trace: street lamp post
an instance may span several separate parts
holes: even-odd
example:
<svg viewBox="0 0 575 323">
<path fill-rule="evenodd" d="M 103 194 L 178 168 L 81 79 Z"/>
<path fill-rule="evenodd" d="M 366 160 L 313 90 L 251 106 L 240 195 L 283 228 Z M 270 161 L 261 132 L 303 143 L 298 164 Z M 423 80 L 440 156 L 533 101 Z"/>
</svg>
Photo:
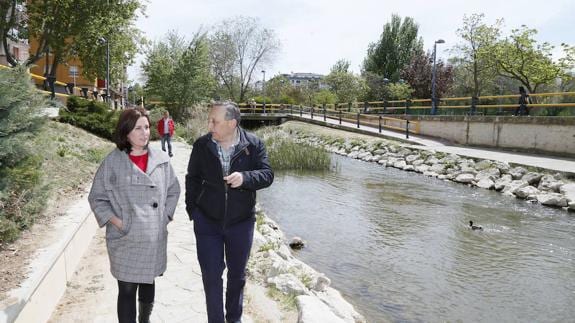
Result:
<svg viewBox="0 0 575 323">
<path fill-rule="evenodd" d="M 110 83 L 109 85 L 110 79 L 110 47 L 109 43 L 108 38 L 102 37 L 99 39 L 101 44 L 105 43 L 106 45 L 106 81 L 105 79 L 106 87 L 106 98 L 107 102 L 111 103 L 110 96 Z"/>
<path fill-rule="evenodd" d="M 265 84 L 265 70 L 262 70 L 263 78 L 262 88 L 263 100 L 263 113 L 266 113 L 266 107 Z"/>
<path fill-rule="evenodd" d="M 437 107 L 436 86 L 436 52 L 437 44 L 442 44 L 446 42 L 442 39 L 439 39 L 434 42 L 433 55 L 433 59 L 432 80 L 432 107 L 431 114 L 434 115 L 437 113 Z"/>
</svg>

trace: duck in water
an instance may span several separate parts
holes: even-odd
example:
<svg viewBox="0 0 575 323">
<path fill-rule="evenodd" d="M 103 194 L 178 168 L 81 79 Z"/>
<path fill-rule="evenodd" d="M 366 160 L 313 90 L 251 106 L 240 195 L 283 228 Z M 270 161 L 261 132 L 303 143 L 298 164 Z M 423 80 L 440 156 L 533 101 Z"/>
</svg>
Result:
<svg viewBox="0 0 575 323">
<path fill-rule="evenodd" d="M 475 225 L 474 226 L 473 221 L 469 221 L 469 225 L 470 229 L 475 230 L 482 230 L 484 229 L 480 226 Z"/>
</svg>

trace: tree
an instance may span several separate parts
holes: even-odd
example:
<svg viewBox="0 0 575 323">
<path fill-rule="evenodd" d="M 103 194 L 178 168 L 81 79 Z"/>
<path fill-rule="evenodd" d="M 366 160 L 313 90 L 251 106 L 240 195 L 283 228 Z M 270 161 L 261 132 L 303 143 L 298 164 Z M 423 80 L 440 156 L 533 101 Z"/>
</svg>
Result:
<svg viewBox="0 0 575 323">
<path fill-rule="evenodd" d="M 361 78 L 348 71 L 349 66 L 349 62 L 345 60 L 338 60 L 331 69 L 330 74 L 326 76 L 325 80 L 331 90 L 336 96 L 339 102 L 353 102 L 364 95 L 367 90 L 367 86 L 364 80 Z"/>
<path fill-rule="evenodd" d="M 268 80 L 265 85 L 266 89 L 266 97 L 270 99 L 273 103 L 288 103 L 286 102 L 282 102 L 282 98 L 286 98 L 287 94 L 292 86 L 289 81 L 288 78 L 282 75 L 277 75 Z"/>
<path fill-rule="evenodd" d="M 495 64 L 491 57 L 491 53 L 496 43 L 500 33 L 500 27 L 503 21 L 500 18 L 494 25 L 490 26 L 483 22 L 484 14 L 474 14 L 470 16 L 464 16 L 463 21 L 463 26 L 457 30 L 458 36 L 462 38 L 463 42 L 455 46 L 453 51 L 459 55 L 455 58 L 455 63 L 467 71 L 471 78 L 460 80 L 467 82 L 466 87 L 472 90 L 469 94 L 479 97 L 483 90 L 488 87 L 495 78 Z"/>
<path fill-rule="evenodd" d="M 184 117 L 184 109 L 209 97 L 214 87 L 214 80 L 210 70 L 208 42 L 206 35 L 199 30 L 190 42 L 186 42 L 186 40 L 175 32 L 169 32 L 164 40 L 152 44 L 146 52 L 146 59 L 142 66 L 143 73 L 147 79 L 145 86 L 147 95 L 159 98 L 168 108 L 176 120 Z"/>
<path fill-rule="evenodd" d="M 367 71 L 363 71 L 362 76 L 366 83 L 367 88 L 364 99 L 368 101 L 378 101 L 386 99 L 390 99 L 388 97 L 387 85 L 390 81 L 386 78 L 375 73 Z"/>
<path fill-rule="evenodd" d="M 314 98 L 314 102 L 320 105 L 327 104 L 332 104 L 336 103 L 338 98 L 337 97 L 334 93 L 330 92 L 329 90 L 323 89 L 316 93 L 315 94 Z"/>
<path fill-rule="evenodd" d="M 226 96 L 240 102 L 245 101 L 245 96 L 252 81 L 253 73 L 266 64 L 271 62 L 279 49 L 280 44 L 272 30 L 260 27 L 259 22 L 256 18 L 239 16 L 225 21 L 215 27 L 209 38 L 212 69 L 218 82 L 222 85 L 226 92 Z"/>
<path fill-rule="evenodd" d="M 416 98 L 430 98 L 432 90 L 432 68 L 433 70 L 432 55 L 429 53 L 419 52 L 414 54 L 410 62 L 402 71 L 402 78 L 413 88 L 413 96 Z M 450 88 L 453 83 L 453 67 L 445 64 L 441 59 L 436 62 L 436 86 L 437 96 L 442 97 Z"/>
<path fill-rule="evenodd" d="M 9 47 L 8 41 L 18 42 L 27 39 L 27 32 L 24 17 L 24 5 L 22 0 L 6 0 L 4 1 L 0 1 L 0 39 L 1 43 L 0 45 L 6 57 L 7 62 L 12 66 L 15 66 L 20 63 L 13 54 Z"/>
<path fill-rule="evenodd" d="M 387 78 L 393 82 L 398 82 L 400 78 L 400 72 L 409 62 L 414 53 L 423 49 L 423 42 L 420 36 L 418 38 L 418 25 L 412 17 L 407 17 L 402 20 L 400 16 L 393 14 L 391 18 L 391 22 L 385 24 L 379 41 L 370 44 L 368 48 L 367 55 L 362 66 L 364 71 L 371 72 L 381 76 Z"/>
<path fill-rule="evenodd" d="M 29 36 L 37 41 L 38 46 L 25 64 L 29 67 L 49 52 L 54 58 L 47 75 L 55 76 L 58 65 L 70 58 L 79 58 L 83 63 L 83 72 L 85 77 L 90 78 L 98 77 L 103 78 L 106 74 L 106 46 L 100 40 L 105 39 L 110 43 L 111 69 L 111 79 L 118 79 L 123 76 L 125 67 L 130 64 L 142 41 L 140 33 L 134 26 L 138 11 L 143 12 L 145 8 L 140 0 L 123 0 L 109 1 L 95 6 L 93 2 L 72 0 L 37 0 L 27 2 L 26 19 L 25 23 L 28 29 Z"/>
<path fill-rule="evenodd" d="M 497 64 L 498 73 L 502 76 L 517 80 L 530 92 L 535 93 L 543 85 L 548 84 L 560 78 L 569 78 L 569 72 L 573 69 L 575 60 L 575 51 L 574 47 L 564 44 L 561 45 L 564 52 L 564 56 L 556 62 L 553 61 L 552 54 L 553 46 L 546 42 L 538 44 L 534 38 L 537 32 L 536 29 L 531 29 L 524 25 L 521 28 L 513 29 L 510 36 L 498 43 L 493 52 L 495 61 Z"/>
<path fill-rule="evenodd" d="M 387 86 L 388 90 L 388 97 L 393 100 L 404 100 L 412 97 L 412 93 L 414 92 L 410 85 L 404 82 L 399 82 L 395 83 L 392 83 Z"/>
</svg>

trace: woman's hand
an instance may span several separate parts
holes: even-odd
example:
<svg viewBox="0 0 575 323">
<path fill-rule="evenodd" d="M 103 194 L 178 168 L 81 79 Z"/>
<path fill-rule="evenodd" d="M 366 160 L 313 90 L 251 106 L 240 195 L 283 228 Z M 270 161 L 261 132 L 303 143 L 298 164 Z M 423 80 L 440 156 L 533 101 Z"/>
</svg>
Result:
<svg viewBox="0 0 575 323">
<path fill-rule="evenodd" d="M 123 227 L 123 221 L 119 218 L 115 216 L 114 216 L 109 220 L 118 230 L 122 231 Z"/>
</svg>

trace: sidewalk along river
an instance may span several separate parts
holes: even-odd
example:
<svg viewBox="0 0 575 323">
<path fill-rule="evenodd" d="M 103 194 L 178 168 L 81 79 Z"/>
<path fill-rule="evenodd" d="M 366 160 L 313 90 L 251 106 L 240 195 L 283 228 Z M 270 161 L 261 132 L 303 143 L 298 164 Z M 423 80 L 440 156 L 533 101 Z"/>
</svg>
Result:
<svg viewBox="0 0 575 323">
<path fill-rule="evenodd" d="M 332 155 L 333 171 L 318 173 L 278 173 L 273 185 L 259 194 L 259 201 L 268 215 L 278 222 L 287 237 L 300 236 L 307 242 L 306 247 L 297 253 L 297 257 L 332 279 L 332 286 L 340 291 L 371 322 L 391 321 L 414 322 L 442 321 L 487 322 L 571 322 L 575 316 L 575 214 L 526 202 L 491 191 L 479 189 L 344 157 Z M 469 220 L 483 227 L 482 231 L 469 229 Z"/>
</svg>

